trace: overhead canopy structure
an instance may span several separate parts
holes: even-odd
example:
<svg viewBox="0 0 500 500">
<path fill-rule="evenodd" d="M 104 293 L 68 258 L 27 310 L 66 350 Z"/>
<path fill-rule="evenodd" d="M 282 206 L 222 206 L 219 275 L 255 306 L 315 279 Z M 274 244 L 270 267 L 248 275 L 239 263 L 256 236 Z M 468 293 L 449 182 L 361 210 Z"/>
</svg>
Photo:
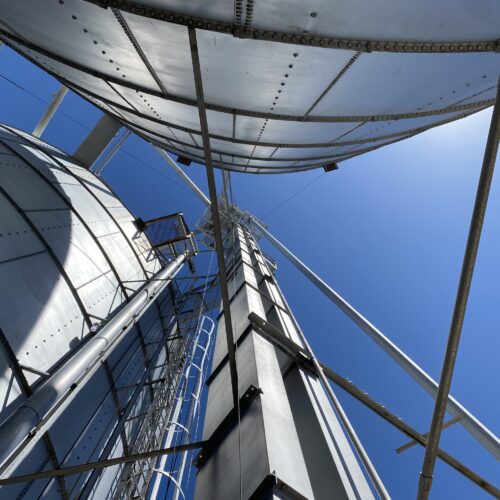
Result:
<svg viewBox="0 0 500 500">
<path fill-rule="evenodd" d="M 363 0 L 355 3 L 344 0 L 307 2 L 294 0 L 145 0 L 141 2 L 110 0 L 0 0 L 0 35 L 1 39 L 63 82 L 68 87 L 112 115 L 137 134 L 170 151 L 204 164 L 203 151 L 187 28 L 196 27 L 214 166 L 250 173 L 277 173 L 306 170 L 341 161 L 479 111 L 493 104 L 500 63 L 500 3 L 496 0 L 463 0 L 423 1 Z"/>
</svg>

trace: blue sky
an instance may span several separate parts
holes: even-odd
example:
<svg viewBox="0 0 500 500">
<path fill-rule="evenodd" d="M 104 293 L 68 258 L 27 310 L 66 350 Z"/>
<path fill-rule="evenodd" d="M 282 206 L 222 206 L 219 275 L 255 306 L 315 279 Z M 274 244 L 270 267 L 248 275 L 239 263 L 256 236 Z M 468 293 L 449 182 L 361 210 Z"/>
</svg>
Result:
<svg viewBox="0 0 500 500">
<path fill-rule="evenodd" d="M 232 174 L 235 202 L 262 218 L 276 236 L 437 380 L 439 376 L 491 114 L 489 110 L 343 163 L 337 171 L 325 174 L 322 170 L 285 175 Z M 319 357 L 423 433 L 428 429 L 434 401 L 265 241 L 262 246 L 278 261 L 277 277 L 303 329 Z M 498 361 L 500 350 L 500 182 L 498 173 L 494 178 L 451 393 L 496 434 L 500 435 L 500 365 Z M 147 218 L 182 210 L 192 228 L 204 207 L 144 141 L 132 136 L 106 169 L 104 176 L 135 215 Z M 397 499 L 414 498 L 424 450 L 417 446 L 398 456 L 393 450 L 408 439 L 339 390 L 335 390 L 390 493 Z M 0 50 L 0 121 L 31 132 L 60 84 L 4 46 Z M 72 153 L 102 113 L 73 94 L 68 95 L 42 138 Z M 442 447 L 498 486 L 499 464 L 457 425 L 443 432 Z M 480 499 L 488 496 L 438 460 L 431 498 Z M 207 193 L 204 169 L 193 164 L 185 170 Z"/>
</svg>

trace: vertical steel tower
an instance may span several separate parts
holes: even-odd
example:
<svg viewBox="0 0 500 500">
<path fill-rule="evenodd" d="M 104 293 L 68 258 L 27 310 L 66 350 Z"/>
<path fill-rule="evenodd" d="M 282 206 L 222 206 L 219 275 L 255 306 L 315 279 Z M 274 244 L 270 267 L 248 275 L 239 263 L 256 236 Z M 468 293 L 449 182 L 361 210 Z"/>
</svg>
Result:
<svg viewBox="0 0 500 500">
<path fill-rule="evenodd" d="M 223 321 L 219 323 L 212 372 L 208 380 L 209 395 L 204 433 L 205 445 L 197 458 L 198 474 L 196 499 L 269 498 L 277 495 L 281 498 L 372 498 L 372 493 L 352 450 L 344 430 L 328 399 L 328 394 L 316 374 L 303 368 L 286 352 L 275 346 L 262 331 L 261 324 L 267 322 L 300 347 L 307 348 L 305 341 L 274 278 L 266 257 L 259 248 L 253 234 L 238 224 L 225 223 L 226 266 L 238 372 L 238 387 L 239 405 L 234 409 L 231 396 L 231 381 Z"/>
</svg>

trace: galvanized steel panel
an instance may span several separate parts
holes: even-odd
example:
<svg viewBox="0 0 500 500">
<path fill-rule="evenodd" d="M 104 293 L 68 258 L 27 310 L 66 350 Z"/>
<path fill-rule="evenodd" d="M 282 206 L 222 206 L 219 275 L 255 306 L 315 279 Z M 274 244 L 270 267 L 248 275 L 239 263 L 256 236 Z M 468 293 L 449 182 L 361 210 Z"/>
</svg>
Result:
<svg viewBox="0 0 500 500">
<path fill-rule="evenodd" d="M 63 211 L 50 211 L 32 212 L 30 218 L 37 228 L 44 232 L 44 238 L 50 246 L 64 267 L 75 288 L 80 289 L 88 283 L 109 272 L 110 268 L 104 256 L 96 243 L 94 238 L 81 223 L 74 213 Z"/>
<path fill-rule="evenodd" d="M 36 210 L 49 208 L 54 209 L 66 208 L 67 204 L 48 186 L 37 175 L 24 161 L 15 156 L 6 154 L 0 156 L 0 184 L 21 208 L 25 210 Z"/>
<path fill-rule="evenodd" d="M 0 129 L 0 137 L 23 157 L 19 159 L 0 143 L 0 186 L 18 203 L 18 208 L 5 196 L 0 196 L 0 292 L 3 306 L 0 310 L 0 321 L 7 340 L 21 364 L 43 372 L 51 372 L 68 356 L 78 348 L 89 333 L 87 322 L 97 324 L 109 317 L 125 300 L 115 270 L 123 284 L 131 289 L 140 287 L 145 276 L 139 262 L 152 271 L 159 270 L 160 264 L 148 241 L 143 235 L 137 237 L 132 216 L 107 187 L 91 173 L 79 166 L 66 154 L 27 135 Z M 111 383 L 102 367 L 54 422 L 52 439 L 57 457 L 65 466 L 98 459 L 119 419 L 111 391 Z M 109 359 L 115 386 L 132 385 L 132 390 L 118 391 L 122 406 L 128 405 L 135 384 L 146 368 L 147 359 L 140 344 L 138 328 L 133 328 Z M 0 416 L 2 420 L 19 406 L 24 399 L 4 352 L 0 348 L 0 397 L 3 403 Z M 29 495 L 53 498 L 59 496 L 55 482 L 38 481 L 30 485 L 23 484 L 1 491 L 0 498 L 25 488 Z M 41 467 L 54 468 L 41 441 L 14 473 L 33 472 Z M 152 343 L 164 336 L 157 310 L 153 305 L 148 312 L 150 319 L 141 320 L 147 341 Z M 68 476 L 65 482 L 70 495 L 75 495 L 90 473 Z M 135 406 L 142 411 L 148 407 L 149 391 L 144 390 Z M 42 380 L 42 376 L 23 370 L 29 384 Z M 142 423 L 142 417 L 135 420 L 128 430 L 135 436 Z M 117 468 L 106 473 L 107 481 L 116 482 Z M 170 302 L 166 301 L 162 309 L 168 319 Z M 157 345 L 151 344 L 146 350 L 150 357 Z M 110 207 L 108 214 L 101 204 Z"/>
<path fill-rule="evenodd" d="M 40 241 L 34 234 L 28 224 L 4 196 L 0 194 L 0 214 L 2 214 L 2 218 L 0 242 L 0 264 L 12 259 L 19 259 L 28 257 L 36 253 L 44 252 L 45 248 Z"/>
<path fill-rule="evenodd" d="M 2 20 L 9 25 L 15 23 L 17 32 L 30 32 L 30 38 L 36 44 L 47 47 L 59 44 L 58 40 L 65 39 L 65 43 L 58 46 L 58 53 L 64 57 L 70 57 L 77 52 L 83 64 L 98 71 L 112 71 L 120 77 L 124 74 L 141 84 L 153 88 L 157 87 L 154 81 L 146 72 L 142 71 L 141 61 L 137 53 L 129 53 L 130 42 L 110 10 L 104 11 L 92 5 L 82 5 L 77 1 L 68 1 L 61 3 L 57 2 L 45 2 L 41 11 L 39 3 L 37 8 L 31 8 L 26 2 L 12 2 L 8 12 L 2 10 Z M 53 20 L 50 31 L 48 31 L 44 18 Z M 62 13 L 60 6 L 66 7 Z"/>
<path fill-rule="evenodd" d="M 123 235 L 119 232 L 115 232 L 107 235 L 103 235 L 98 238 L 105 251 L 110 257 L 120 277 L 121 281 L 125 282 L 126 286 L 134 290 L 138 289 L 141 284 L 134 281 L 129 282 L 129 280 L 133 280 L 133 277 L 137 275 L 138 267 L 135 256 L 133 252 L 128 245 L 125 244 Z"/>
<path fill-rule="evenodd" d="M 58 361 L 79 343 L 80 339 L 88 332 L 83 319 L 82 314 L 66 281 L 61 276 L 57 267 L 47 253 L 41 253 L 25 259 L 7 262 L 1 265 L 0 280 L 0 295 L 2 299 L 2 308 L 0 308 L 0 322 L 9 342 L 16 353 L 20 362 L 46 372 Z M 40 377 L 26 372 L 27 379 L 31 382 Z"/>
<path fill-rule="evenodd" d="M 5 352 L 3 346 L 0 346 L 0 405 L 3 410 L 2 414 L 6 419 L 25 398 L 25 396 L 17 381 L 16 375 L 11 368 L 11 363 Z"/>
<path fill-rule="evenodd" d="M 400 140 L 444 122 L 444 118 L 457 119 L 491 105 L 500 59 L 495 47 L 500 36 L 500 5 L 495 0 L 426 2 L 363 1 L 355 5 L 344 0 L 306 4 L 292 0 L 248 3 L 223 0 L 214 2 L 146 1 L 154 8 L 131 11 L 134 2 L 112 4 L 123 10 L 104 9 L 84 0 L 68 0 L 59 4 L 43 0 L 3 1 L 4 39 L 34 61 L 135 130 L 175 153 L 180 152 L 198 162 L 203 162 L 198 112 L 186 26 L 198 26 L 197 34 L 214 164 L 221 164 L 220 154 L 241 156 L 237 161 L 223 162 L 227 168 L 256 173 L 296 171 L 318 167 L 381 147 L 371 141 L 380 130 L 400 131 Z M 346 155 L 327 151 L 322 159 L 309 154 L 307 148 L 319 149 L 339 139 L 346 137 L 358 138 Z M 368 135 L 355 134 L 357 125 L 374 121 L 374 129 L 361 128 Z M 273 148 L 280 147 L 281 165 L 273 164 Z M 421 127 L 415 128 L 415 120 L 422 118 Z M 267 154 L 261 148 L 270 148 Z"/>
<path fill-rule="evenodd" d="M 65 195 L 71 200 L 71 204 L 84 220 L 91 229 L 94 235 L 98 237 L 107 235 L 117 231 L 116 225 L 107 213 L 103 207 L 96 203 L 91 194 L 87 192 L 82 185 L 77 185 L 69 184 L 63 186 Z"/>
</svg>

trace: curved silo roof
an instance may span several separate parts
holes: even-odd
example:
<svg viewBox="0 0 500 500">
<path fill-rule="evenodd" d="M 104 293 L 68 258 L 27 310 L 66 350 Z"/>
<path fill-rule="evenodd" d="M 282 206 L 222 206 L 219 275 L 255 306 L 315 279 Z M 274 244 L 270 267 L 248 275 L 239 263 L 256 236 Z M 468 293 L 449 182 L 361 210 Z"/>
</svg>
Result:
<svg viewBox="0 0 500 500">
<path fill-rule="evenodd" d="M 55 366 L 87 337 L 93 323 L 98 323 L 118 310 L 149 275 L 161 269 L 160 263 L 146 238 L 137 236 L 133 217 L 115 196 L 105 183 L 65 153 L 23 132 L 0 125 L 0 202 L 2 206 L 0 258 L 0 292 L 3 302 L 0 320 L 5 337 L 22 364 L 35 367 L 41 372 L 49 372 Z M 39 378 L 30 373 L 28 377 L 31 383 Z"/>
<path fill-rule="evenodd" d="M 0 418 L 2 422 L 22 405 L 47 377 L 57 371 L 61 365 L 91 339 L 95 331 L 123 306 L 148 277 L 162 267 L 147 239 L 137 234 L 131 214 L 115 196 L 106 184 L 64 152 L 21 131 L 0 124 L 0 296 L 2 300 L 0 311 L 0 396 L 2 403 Z M 17 470 L 40 470 L 52 459 L 52 466 L 77 463 L 92 458 L 93 449 L 83 440 L 101 440 L 110 436 L 109 424 L 117 421 L 110 386 L 102 367 L 86 386 L 95 398 L 79 397 L 60 418 L 57 430 L 23 459 Z M 147 361 L 138 346 L 139 326 L 135 326 L 127 335 L 125 340 L 109 363 L 111 373 L 117 383 L 125 385 L 134 382 L 130 367 L 144 367 Z M 51 498 L 59 498 L 56 484 L 47 480 L 2 487 L 0 498 L 14 498 L 24 491 L 31 499 L 44 492 Z M 153 308 L 152 316 L 140 318 L 145 338 L 159 337 L 160 314 Z M 81 480 L 75 476 L 66 485 Z"/>
<path fill-rule="evenodd" d="M 203 164 L 204 160 L 187 27 L 196 27 L 214 165 L 248 173 L 277 173 L 306 170 L 345 160 L 478 111 L 492 105 L 500 66 L 500 5 L 496 0 L 396 2 L 386 0 L 351 2 L 340 0 L 309 3 L 292 0 L 180 1 L 146 1 L 23 0 L 16 2 L 2 0 L 1 39 L 61 80 L 65 85 L 122 121 L 129 129 L 170 151 Z"/>
</svg>

